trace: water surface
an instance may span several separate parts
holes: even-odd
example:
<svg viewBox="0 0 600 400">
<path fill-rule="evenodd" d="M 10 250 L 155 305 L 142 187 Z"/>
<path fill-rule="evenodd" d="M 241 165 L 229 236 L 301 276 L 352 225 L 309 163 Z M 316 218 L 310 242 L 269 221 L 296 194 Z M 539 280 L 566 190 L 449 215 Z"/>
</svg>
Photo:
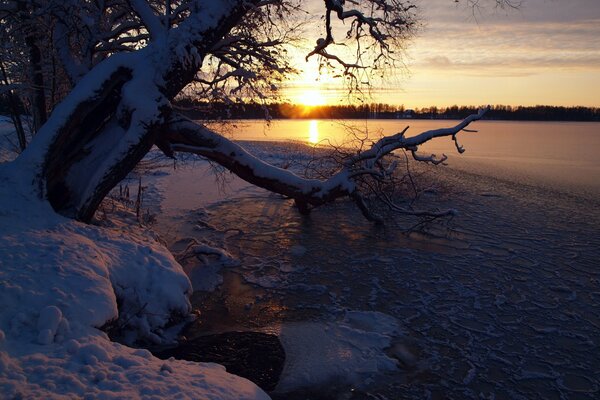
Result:
<svg viewBox="0 0 600 400">
<path fill-rule="evenodd" d="M 477 133 L 463 132 L 458 135 L 459 142 L 467 150 L 462 155 L 458 155 L 453 141 L 449 138 L 437 139 L 422 146 L 420 150 L 425 153 L 445 154 L 449 156 L 448 165 L 462 170 L 479 171 L 484 174 L 534 185 L 545 185 L 552 188 L 563 188 L 587 193 L 592 196 L 600 196 L 600 123 L 496 121 L 479 121 L 472 124 L 468 129 L 477 129 Z M 409 126 L 406 136 L 413 136 L 423 131 L 456 125 L 458 121 L 438 120 L 276 120 L 267 125 L 264 121 L 236 121 L 233 125 L 222 127 L 223 131 L 236 140 L 294 140 L 323 145 L 330 143 L 337 145 L 351 144 L 356 136 L 375 140 L 384 135 L 394 134 Z"/>
</svg>

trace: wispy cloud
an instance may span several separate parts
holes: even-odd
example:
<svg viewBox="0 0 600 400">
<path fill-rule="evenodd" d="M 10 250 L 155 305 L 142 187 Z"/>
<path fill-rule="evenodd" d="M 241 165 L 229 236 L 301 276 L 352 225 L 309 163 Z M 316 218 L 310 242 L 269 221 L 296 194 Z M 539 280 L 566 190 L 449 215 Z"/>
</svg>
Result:
<svg viewBox="0 0 600 400">
<path fill-rule="evenodd" d="M 466 16 L 464 9 L 450 8 L 440 0 L 434 0 L 423 5 L 428 24 L 409 52 L 410 64 L 413 68 L 442 69 L 450 68 L 479 76 L 503 74 L 509 76 L 523 76 L 550 69 L 557 70 L 600 70 L 600 1 L 578 0 L 563 1 L 553 0 L 525 0 L 523 8 L 509 13 L 487 12 L 477 21 Z"/>
</svg>

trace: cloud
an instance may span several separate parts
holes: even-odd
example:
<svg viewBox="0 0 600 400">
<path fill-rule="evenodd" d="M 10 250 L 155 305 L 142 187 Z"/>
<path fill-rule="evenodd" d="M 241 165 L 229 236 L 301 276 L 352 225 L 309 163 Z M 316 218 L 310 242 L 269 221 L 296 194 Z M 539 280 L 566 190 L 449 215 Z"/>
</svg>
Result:
<svg viewBox="0 0 600 400">
<path fill-rule="evenodd" d="M 600 2 L 596 0 L 522 0 L 520 8 L 514 9 L 507 8 L 503 9 L 495 7 L 495 0 L 478 0 L 479 6 L 474 8 L 468 7 L 465 0 L 454 2 L 450 0 L 416 0 L 418 4 L 426 22 L 430 25 L 437 25 L 445 23 L 472 23 L 487 24 L 499 21 L 506 21 L 510 23 L 517 22 L 547 23 L 548 22 L 569 23 L 588 19 L 592 16 L 600 17 Z"/>
<path fill-rule="evenodd" d="M 447 56 L 439 55 L 435 56 L 429 57 L 425 60 L 425 65 L 431 66 L 434 67 L 449 67 L 453 65 L 453 64 Z"/>
<path fill-rule="evenodd" d="M 491 68 L 488 74 L 495 75 L 497 67 L 502 67 L 504 73 L 520 75 L 527 73 L 535 73 L 537 69 L 575 69 L 600 70 L 600 18 L 567 23 L 549 22 L 513 22 L 501 21 L 484 25 L 457 23 L 447 23 L 428 28 L 421 37 L 416 39 L 409 51 L 410 65 L 414 68 L 444 69 L 448 68 L 459 69 L 480 74 L 486 74 L 485 68 Z"/>
</svg>

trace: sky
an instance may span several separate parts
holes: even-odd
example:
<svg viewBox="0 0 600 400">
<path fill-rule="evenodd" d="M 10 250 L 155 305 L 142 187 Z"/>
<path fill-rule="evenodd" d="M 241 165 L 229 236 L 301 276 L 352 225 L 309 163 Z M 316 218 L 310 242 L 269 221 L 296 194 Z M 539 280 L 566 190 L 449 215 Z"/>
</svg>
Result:
<svg viewBox="0 0 600 400">
<path fill-rule="evenodd" d="M 498 104 L 525 105 L 600 106 L 600 0 L 524 0 L 519 10 L 501 10 L 487 5 L 474 12 L 449 0 L 419 0 L 424 26 L 408 47 L 404 60 L 407 68 L 393 71 L 384 81 L 372 80 L 374 89 L 368 101 L 402 104 L 409 108 L 434 106 Z M 300 56 L 296 66 L 306 71 L 291 83 L 285 93 L 293 102 L 338 104 L 348 102 L 341 85 L 327 77 L 318 78 L 314 60 L 307 64 Z"/>
</svg>

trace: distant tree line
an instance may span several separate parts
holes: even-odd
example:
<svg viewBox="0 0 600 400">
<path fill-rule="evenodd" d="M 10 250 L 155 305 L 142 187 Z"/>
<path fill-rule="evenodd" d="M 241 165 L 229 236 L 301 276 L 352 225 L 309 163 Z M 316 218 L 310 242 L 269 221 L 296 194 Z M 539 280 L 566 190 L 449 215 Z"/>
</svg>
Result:
<svg viewBox="0 0 600 400">
<path fill-rule="evenodd" d="M 522 106 L 494 105 L 486 115 L 485 119 L 498 120 L 517 120 L 540 121 L 600 121 L 600 108 L 594 107 L 573 106 L 573 107 L 539 105 L 533 106 Z M 459 106 L 456 105 L 445 108 L 430 107 L 415 110 L 415 118 L 454 119 L 462 119 L 476 111 L 479 107 L 469 106 Z"/>
<path fill-rule="evenodd" d="M 375 103 L 355 105 L 343 105 L 307 106 L 284 103 L 261 104 L 256 102 L 246 103 L 209 103 L 184 99 L 177 101 L 176 106 L 180 108 L 182 113 L 193 119 L 206 120 L 237 119 L 261 119 L 265 118 L 284 119 L 396 119 L 401 118 L 424 119 L 462 119 L 476 112 L 481 106 L 462 106 L 438 107 L 434 106 L 421 108 L 409 109 L 403 105 L 399 106 L 381 103 Z M 493 120 L 559 121 L 600 121 L 600 108 L 577 106 L 572 107 L 556 106 L 525 106 L 493 105 L 484 119 Z M 5 93 L 0 96 L 0 115 L 11 115 L 11 110 L 8 95 Z M 19 102 L 18 107 L 21 112 L 26 113 L 24 106 Z"/>
<path fill-rule="evenodd" d="M 214 120 L 227 119 L 259 119 L 263 118 L 286 119 L 396 119 L 401 118 L 424 119 L 462 119 L 476 112 L 481 106 L 464 106 L 438 107 L 434 106 L 421 108 L 409 109 L 402 105 L 401 106 L 379 103 L 352 105 L 340 105 L 308 106 L 283 103 L 262 104 L 258 103 L 208 103 L 186 99 L 178 101 L 177 105 L 189 118 Z M 555 106 L 523 106 L 493 105 L 484 119 L 493 120 L 565 121 L 600 121 L 600 108 L 577 106 L 573 107 Z"/>
<path fill-rule="evenodd" d="M 287 119 L 353 119 L 376 118 L 396 118 L 405 111 L 404 107 L 386 104 L 336 105 L 308 106 L 285 103 L 262 104 L 253 102 L 249 103 L 211 103 L 194 101 L 189 99 L 184 99 L 177 103 L 183 113 L 193 119 L 258 119 L 262 118 Z"/>
</svg>

